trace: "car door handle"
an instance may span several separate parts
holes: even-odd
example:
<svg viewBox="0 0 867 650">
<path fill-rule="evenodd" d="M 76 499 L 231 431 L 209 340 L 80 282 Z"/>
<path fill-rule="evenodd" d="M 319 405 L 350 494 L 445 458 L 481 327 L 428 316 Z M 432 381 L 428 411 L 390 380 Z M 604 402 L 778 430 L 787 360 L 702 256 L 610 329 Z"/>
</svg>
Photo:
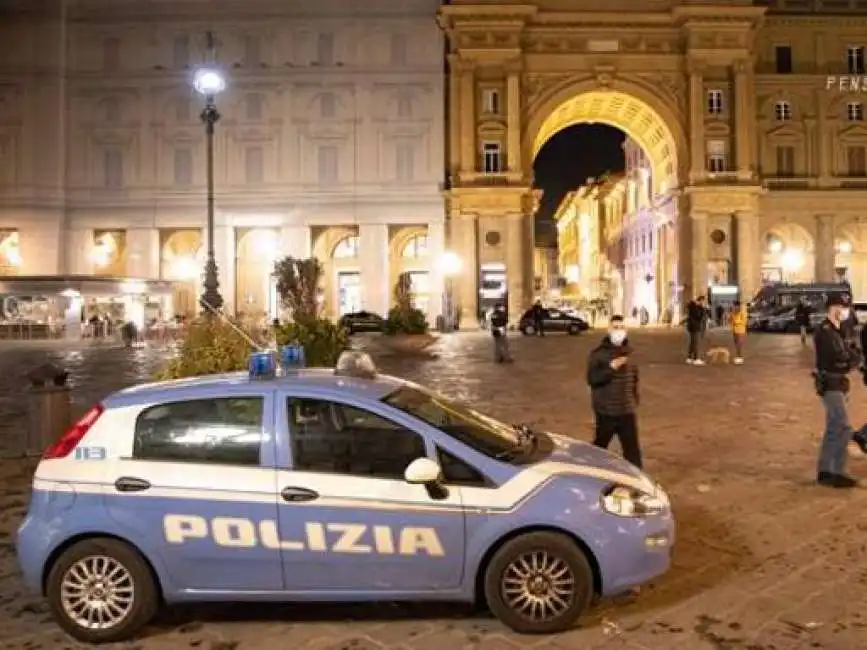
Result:
<svg viewBox="0 0 867 650">
<path fill-rule="evenodd" d="M 125 493 L 145 491 L 151 487 L 151 484 L 146 480 L 134 477 L 121 477 L 115 481 L 114 485 L 117 491 Z"/>
<path fill-rule="evenodd" d="M 319 494 L 315 491 L 299 487 L 286 487 L 280 493 L 283 500 L 290 503 L 297 502 L 305 502 L 314 500 L 319 498 Z"/>
</svg>

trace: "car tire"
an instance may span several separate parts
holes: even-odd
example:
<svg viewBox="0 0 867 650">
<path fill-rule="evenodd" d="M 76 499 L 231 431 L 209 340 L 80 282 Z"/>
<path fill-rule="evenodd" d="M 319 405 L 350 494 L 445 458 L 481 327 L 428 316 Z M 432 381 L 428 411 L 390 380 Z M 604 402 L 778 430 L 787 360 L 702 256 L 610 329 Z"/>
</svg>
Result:
<svg viewBox="0 0 867 650">
<path fill-rule="evenodd" d="M 535 330 L 534 326 L 530 325 L 525 325 L 521 327 L 521 333 L 525 336 L 531 336 L 535 334 Z"/>
<path fill-rule="evenodd" d="M 568 327 L 567 331 L 569 335 L 576 335 L 580 334 L 581 331 L 580 326 L 572 324 Z"/>
<path fill-rule="evenodd" d="M 505 625 L 517 633 L 526 634 L 549 634 L 568 630 L 590 606 L 594 597 L 594 580 L 591 566 L 583 550 L 571 539 L 565 535 L 551 532 L 535 532 L 519 536 L 507 542 L 496 552 L 486 570 L 484 577 L 484 590 L 486 601 L 492 613 Z M 571 591 L 565 592 L 566 586 L 561 586 L 558 597 L 567 604 L 564 609 L 553 600 L 547 601 L 557 606 L 558 612 L 544 611 L 553 615 L 540 619 L 536 618 L 522 610 L 520 601 L 514 602 L 524 590 L 551 588 L 550 583 L 545 584 L 545 571 L 541 571 L 535 578 L 539 584 L 529 584 L 535 576 L 529 576 L 524 580 L 522 568 L 531 557 L 544 562 L 551 575 L 558 576 L 561 581 L 571 575 Z M 510 597 L 506 589 L 513 592 L 514 596 Z M 545 602 L 540 596 L 536 602 Z"/>
<path fill-rule="evenodd" d="M 75 639 L 89 644 L 110 643 L 128 640 L 152 620 L 161 605 L 159 591 L 150 567 L 138 551 L 122 541 L 105 538 L 91 538 L 74 544 L 62 553 L 51 568 L 46 583 L 46 595 L 51 612 L 62 629 Z M 120 577 L 112 581 L 119 592 L 116 598 L 130 592 L 130 603 L 120 605 L 126 611 L 113 626 L 106 628 L 91 629 L 76 621 L 74 615 L 69 613 L 65 601 L 64 582 L 68 579 L 74 582 L 81 582 L 80 575 L 85 575 L 100 566 L 115 568 L 104 568 L 103 572 L 117 572 Z M 76 568 L 76 575 L 71 575 L 72 569 Z"/>
</svg>

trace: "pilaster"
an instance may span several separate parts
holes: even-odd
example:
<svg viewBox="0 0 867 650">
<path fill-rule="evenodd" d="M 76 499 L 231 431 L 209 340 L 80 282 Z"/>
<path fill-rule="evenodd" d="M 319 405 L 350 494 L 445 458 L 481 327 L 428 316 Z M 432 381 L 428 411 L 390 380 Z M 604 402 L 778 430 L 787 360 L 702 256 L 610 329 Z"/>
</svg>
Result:
<svg viewBox="0 0 867 650">
<path fill-rule="evenodd" d="M 522 168 L 521 143 L 520 100 L 520 80 L 519 71 L 513 69 L 508 72 L 507 83 L 507 146 L 508 168 L 509 172 L 521 172 Z"/>
<path fill-rule="evenodd" d="M 690 299 L 707 293 L 708 285 L 708 213 L 699 211 L 691 211 L 690 216 L 690 223 L 692 239 L 691 292 Z"/>
<path fill-rule="evenodd" d="M 533 296 L 533 282 L 534 278 L 533 265 L 533 251 L 532 217 L 522 213 L 509 213 L 507 217 L 506 229 L 507 233 L 506 242 L 506 274 L 508 297 L 509 319 L 511 323 L 516 324 L 530 303 Z"/>
<path fill-rule="evenodd" d="M 65 270 L 70 274 L 75 275 L 93 275 L 95 268 L 91 254 L 94 244 L 94 231 L 91 229 L 77 229 L 68 231 L 65 245 L 67 248 L 67 257 L 68 263 Z"/>
<path fill-rule="evenodd" d="M 690 170 L 690 182 L 697 182 L 706 178 L 706 152 L 704 116 L 705 112 L 705 102 L 703 68 L 698 62 L 691 62 L 689 72 L 689 116 L 691 153 Z"/>
<path fill-rule="evenodd" d="M 443 271 L 441 262 L 442 256 L 445 251 L 445 223 L 441 222 L 428 223 L 427 233 L 428 276 L 429 280 L 429 298 L 428 316 L 431 326 L 435 323 L 436 318 L 443 313 L 443 302 L 444 282 Z"/>
<path fill-rule="evenodd" d="M 373 313 L 386 316 L 391 304 L 391 288 L 389 284 L 389 233 L 387 224 L 364 224 L 359 227 L 359 241 L 361 264 L 362 304 L 364 309 Z"/>
<path fill-rule="evenodd" d="M 737 279 L 740 290 L 740 299 L 745 302 L 751 300 L 757 292 L 761 282 L 761 270 L 760 231 L 758 214 L 750 211 L 739 211 L 735 214 L 736 244 L 735 250 Z"/>
<path fill-rule="evenodd" d="M 460 81 L 460 113 L 461 171 L 472 172 L 477 169 L 478 153 L 476 143 L 476 112 L 475 89 L 475 74 L 471 64 L 463 63 L 457 69 Z"/>
<path fill-rule="evenodd" d="M 448 224 L 447 246 L 459 257 L 462 263 L 462 267 L 459 273 L 454 279 L 453 285 L 455 289 L 455 308 L 459 311 L 462 327 L 470 326 L 475 323 L 478 315 L 479 289 L 478 224 L 478 216 L 473 213 L 465 213 L 456 211 L 451 214 Z"/>
<path fill-rule="evenodd" d="M 298 259 L 306 259 L 311 257 L 311 236 L 310 227 L 301 225 L 303 226 L 282 226 L 280 233 L 279 258 L 292 257 Z"/>
<path fill-rule="evenodd" d="M 155 228 L 134 228 L 126 230 L 127 261 L 127 274 L 134 278 L 155 279 L 159 277 L 160 265 L 160 237 L 159 230 Z"/>
<path fill-rule="evenodd" d="M 833 282 L 835 278 L 835 259 L 833 214 L 821 214 L 815 216 L 816 226 L 815 251 L 815 282 Z"/>
<path fill-rule="evenodd" d="M 754 130 L 754 123 L 756 118 L 755 99 L 755 80 L 752 68 L 746 61 L 738 61 L 734 65 L 735 119 L 735 132 L 737 171 L 739 180 L 752 180 L 756 169 L 756 155 L 757 145 Z"/>
</svg>

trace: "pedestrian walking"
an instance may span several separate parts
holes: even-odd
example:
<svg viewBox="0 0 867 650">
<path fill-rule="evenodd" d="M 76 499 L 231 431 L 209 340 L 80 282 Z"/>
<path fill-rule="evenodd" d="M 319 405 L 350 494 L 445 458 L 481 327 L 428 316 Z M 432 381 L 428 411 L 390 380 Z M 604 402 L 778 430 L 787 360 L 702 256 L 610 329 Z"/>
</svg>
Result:
<svg viewBox="0 0 867 650">
<path fill-rule="evenodd" d="M 698 296 L 687 304 L 686 322 L 685 320 L 688 337 L 688 351 L 687 364 L 700 366 L 706 364 L 701 358 L 701 341 L 703 337 L 707 326 L 708 316 L 708 312 L 705 302 L 704 296 Z"/>
<path fill-rule="evenodd" d="M 799 328 L 802 346 L 806 346 L 807 342 L 807 337 L 809 329 L 810 323 L 811 308 L 806 299 L 802 298 L 799 302 L 795 309 L 795 321 Z"/>
<path fill-rule="evenodd" d="M 744 364 L 743 350 L 746 339 L 748 318 L 746 307 L 739 301 L 735 302 L 730 316 L 732 332 L 735 349 L 735 357 L 732 363 L 739 365 Z"/>
<path fill-rule="evenodd" d="M 606 450 L 614 437 L 618 437 L 625 459 L 637 467 L 642 468 L 642 456 L 639 442 L 636 413 L 639 401 L 638 382 L 638 368 L 630 358 L 632 351 L 628 342 L 626 327 L 623 316 L 615 315 L 610 319 L 609 331 L 600 344 L 590 353 L 588 361 L 587 380 L 591 390 L 591 397 L 595 420 L 595 433 L 593 444 Z"/>
<path fill-rule="evenodd" d="M 828 299 L 827 305 L 828 309 L 827 317 L 818 328 L 814 336 L 815 358 L 815 368 L 813 372 L 817 393 L 821 397 L 825 411 L 825 428 L 819 454 L 817 482 L 821 485 L 834 488 L 851 488 L 857 486 L 857 481 L 845 472 L 848 458 L 848 444 L 853 438 L 854 430 L 850 423 L 846 406 L 850 386 L 849 373 L 859 365 L 860 355 L 844 338 L 842 327 L 848 316 L 848 302 L 841 296 L 832 295 Z"/>
<path fill-rule="evenodd" d="M 490 319 L 492 336 L 494 343 L 494 355 L 496 363 L 511 363 L 512 359 L 510 352 L 507 333 L 508 333 L 508 316 L 503 304 L 497 304 L 493 311 Z"/>
<path fill-rule="evenodd" d="M 542 305 L 541 301 L 537 300 L 532 307 L 532 315 L 536 334 L 543 337 L 545 335 L 544 330 L 544 322 L 545 310 Z"/>
</svg>

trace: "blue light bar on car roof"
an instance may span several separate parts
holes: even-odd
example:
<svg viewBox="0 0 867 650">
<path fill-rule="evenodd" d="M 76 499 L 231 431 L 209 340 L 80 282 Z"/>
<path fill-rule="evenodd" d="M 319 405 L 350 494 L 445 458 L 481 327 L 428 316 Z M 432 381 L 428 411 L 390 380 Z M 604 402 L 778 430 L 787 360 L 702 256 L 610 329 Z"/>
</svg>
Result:
<svg viewBox="0 0 867 650">
<path fill-rule="evenodd" d="M 284 372 L 293 369 L 305 368 L 306 364 L 306 358 L 303 346 L 297 345 L 286 345 L 281 349 L 280 354 L 281 367 Z"/>
<path fill-rule="evenodd" d="M 250 379 L 273 379 L 276 375 L 277 366 L 275 353 L 272 351 L 262 351 L 251 354 L 248 366 Z"/>
</svg>

